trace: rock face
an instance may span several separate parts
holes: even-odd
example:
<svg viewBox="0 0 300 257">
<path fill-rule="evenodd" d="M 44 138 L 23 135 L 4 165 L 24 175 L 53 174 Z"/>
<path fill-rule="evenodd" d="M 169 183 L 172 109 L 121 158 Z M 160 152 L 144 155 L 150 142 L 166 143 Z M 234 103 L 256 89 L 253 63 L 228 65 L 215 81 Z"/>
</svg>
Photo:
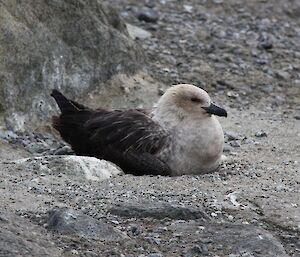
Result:
<svg viewBox="0 0 300 257">
<path fill-rule="evenodd" d="M 23 130 L 27 128 L 34 128 L 51 116 L 56 108 L 49 96 L 51 88 L 59 88 L 69 96 L 77 99 L 96 88 L 101 88 L 103 84 L 117 74 L 132 74 L 139 70 L 143 63 L 143 55 L 139 48 L 128 35 L 125 24 L 119 18 L 116 12 L 98 1 L 90 1 L 86 0 L 78 1 L 73 0 L 61 1 L 17 1 L 5 0 L 0 2 L 0 95 L 1 109 L 5 111 L 5 119 L 8 127 L 17 130 Z M 103 105 L 107 96 L 102 95 Z"/>
</svg>

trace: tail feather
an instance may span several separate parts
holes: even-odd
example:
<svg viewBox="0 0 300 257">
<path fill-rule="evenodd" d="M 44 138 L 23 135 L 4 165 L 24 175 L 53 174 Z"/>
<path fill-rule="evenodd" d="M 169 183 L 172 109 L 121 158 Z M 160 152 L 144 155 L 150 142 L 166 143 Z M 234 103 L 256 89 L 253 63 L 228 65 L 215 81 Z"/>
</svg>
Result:
<svg viewBox="0 0 300 257">
<path fill-rule="evenodd" d="M 79 155 L 83 155 L 89 152 L 88 146 L 86 142 L 88 137 L 84 128 L 85 122 L 89 119 L 93 112 L 88 108 L 74 101 L 68 99 L 61 93 L 58 90 L 54 89 L 51 94 L 51 95 L 55 100 L 61 111 L 60 115 L 52 117 L 52 125 L 60 134 L 63 139 L 72 146 L 72 149 Z"/>
<path fill-rule="evenodd" d="M 55 100 L 62 113 L 71 112 L 75 112 L 79 110 L 80 108 L 77 107 L 75 102 L 71 101 L 65 97 L 62 93 L 55 89 L 54 88 L 51 94 L 51 95 Z"/>
</svg>

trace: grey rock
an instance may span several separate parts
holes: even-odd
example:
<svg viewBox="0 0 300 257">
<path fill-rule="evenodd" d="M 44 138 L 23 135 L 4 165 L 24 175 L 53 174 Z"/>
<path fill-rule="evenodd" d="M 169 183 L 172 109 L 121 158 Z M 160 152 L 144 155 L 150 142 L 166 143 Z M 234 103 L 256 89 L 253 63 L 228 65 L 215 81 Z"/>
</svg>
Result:
<svg viewBox="0 0 300 257">
<path fill-rule="evenodd" d="M 5 0 L 0 2 L 0 50 L 1 54 L 0 65 L 0 102 L 4 109 L 7 126 L 15 130 L 20 130 L 37 128 L 57 110 L 49 94 L 53 88 L 58 88 L 67 93 L 68 97 L 75 98 L 85 97 L 87 92 L 104 87 L 104 83 L 117 74 L 125 74 L 130 75 L 143 68 L 144 58 L 141 50 L 128 35 L 125 25 L 119 18 L 118 14 L 113 10 L 99 1 L 93 1 L 83 0 L 79 2 L 69 1 L 62 1 L 54 2 L 43 0 L 36 2 L 32 0 L 17 3 Z M 108 96 L 102 95 L 103 100 Z"/>
<path fill-rule="evenodd" d="M 144 39 L 149 38 L 153 35 L 151 33 L 143 29 L 133 25 L 126 23 L 127 30 L 129 35 L 132 39 Z"/>
<path fill-rule="evenodd" d="M 147 257 L 163 257 L 163 255 L 159 253 L 152 253 L 146 256 Z"/>
<path fill-rule="evenodd" d="M 231 141 L 229 142 L 230 146 L 237 148 L 241 146 L 241 142 L 238 140 L 233 140 L 235 141 Z"/>
<path fill-rule="evenodd" d="M 300 120 L 300 110 L 294 114 L 294 118 L 297 120 Z"/>
<path fill-rule="evenodd" d="M 141 234 L 142 232 L 142 231 L 139 225 L 135 224 L 132 224 L 128 226 L 127 229 L 127 235 L 131 237 L 137 236 Z"/>
<path fill-rule="evenodd" d="M 167 218 L 179 220 L 201 219 L 206 220 L 210 218 L 203 209 L 199 208 L 187 207 L 183 207 L 159 202 L 155 204 L 151 203 L 143 202 L 145 203 L 137 204 L 138 203 L 132 204 L 128 203 L 120 205 L 112 206 L 109 210 L 111 214 L 121 216 L 138 218 L 142 218 L 149 217 L 157 219 L 162 219 Z"/>
<path fill-rule="evenodd" d="M 197 244 L 195 245 L 194 245 L 183 254 L 183 257 L 194 257 L 199 256 L 208 255 L 208 249 L 206 244 Z"/>
<path fill-rule="evenodd" d="M 55 256 L 61 256 L 61 250 L 59 250 L 50 242 L 50 238 L 46 233 L 45 229 L 33 224 L 27 220 L 16 215 L 14 213 L 1 210 L 0 213 L 0 256 L 6 257 L 29 256 L 35 256 L 33 257 L 44 256 L 50 257 Z"/>
<path fill-rule="evenodd" d="M 272 256 L 287 257 L 288 255 L 285 250 L 280 241 L 270 233 L 264 229 L 258 228 L 253 225 L 240 225 L 228 223 L 218 224 L 209 223 L 204 224 L 204 229 L 200 230 L 198 235 L 201 240 L 201 244 L 197 246 L 199 247 L 191 248 L 200 255 L 186 255 L 188 256 L 206 256 L 207 254 L 202 253 L 202 255 L 199 252 L 208 250 L 209 254 L 213 251 L 213 255 L 227 256 L 230 254 L 236 254 L 240 256 L 239 254 L 248 252 L 255 256 L 274 257 Z M 193 233 L 195 224 L 193 223 L 178 223 L 170 228 L 176 233 Z M 204 242 L 207 247 L 201 248 Z"/>
<path fill-rule="evenodd" d="M 14 145 L 10 144 L 5 141 L 0 140 L 0 162 L 6 160 L 12 160 L 17 159 L 30 157 L 31 154 L 27 152 L 24 148 L 20 146 L 18 147 Z"/>
<path fill-rule="evenodd" d="M 259 138 L 266 137 L 267 137 L 267 133 L 265 131 L 261 130 L 262 131 L 257 131 L 255 134 L 255 136 Z"/>
<path fill-rule="evenodd" d="M 47 229 L 63 234 L 76 235 L 83 237 L 108 241 L 119 241 L 127 237 L 123 233 L 112 226 L 108 224 L 101 220 L 97 220 L 89 216 L 74 210 L 66 208 L 61 208 L 59 209 L 54 209 L 50 211 L 48 216 L 46 220 L 47 224 Z"/>
<path fill-rule="evenodd" d="M 267 84 L 269 85 L 265 85 L 262 87 L 262 91 L 266 93 L 272 93 L 274 90 L 274 86 L 271 84 Z"/>
<path fill-rule="evenodd" d="M 228 141 L 240 140 L 241 138 L 236 132 L 230 131 L 225 131 L 225 137 L 227 138 L 227 142 Z"/>
<path fill-rule="evenodd" d="M 289 80 L 290 78 L 290 74 L 286 71 L 280 70 L 276 70 L 275 72 L 275 76 L 280 79 L 283 80 Z"/>
<path fill-rule="evenodd" d="M 7 165 L 13 166 L 17 169 L 24 170 L 32 170 L 35 174 L 54 175 L 63 174 L 73 179 L 98 181 L 107 179 L 115 175 L 122 173 L 122 170 L 112 163 L 92 157 L 77 156 L 71 155 L 66 155 L 64 156 L 45 156 L 29 158 L 20 159 L 8 162 L 7 161 Z"/>
</svg>

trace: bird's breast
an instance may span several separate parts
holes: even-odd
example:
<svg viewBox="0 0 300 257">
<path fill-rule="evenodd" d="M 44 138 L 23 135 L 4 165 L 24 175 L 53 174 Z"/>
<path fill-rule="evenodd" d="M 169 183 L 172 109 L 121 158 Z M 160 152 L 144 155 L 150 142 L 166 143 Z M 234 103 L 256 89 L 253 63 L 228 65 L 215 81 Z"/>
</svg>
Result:
<svg viewBox="0 0 300 257">
<path fill-rule="evenodd" d="M 165 153 L 163 153 L 165 159 L 175 175 L 190 174 L 200 174 L 209 172 L 218 167 L 223 148 L 224 138 L 223 131 L 218 121 L 215 117 L 212 117 L 206 121 L 201 121 L 193 120 L 184 122 L 173 130 L 171 139 Z"/>
</svg>

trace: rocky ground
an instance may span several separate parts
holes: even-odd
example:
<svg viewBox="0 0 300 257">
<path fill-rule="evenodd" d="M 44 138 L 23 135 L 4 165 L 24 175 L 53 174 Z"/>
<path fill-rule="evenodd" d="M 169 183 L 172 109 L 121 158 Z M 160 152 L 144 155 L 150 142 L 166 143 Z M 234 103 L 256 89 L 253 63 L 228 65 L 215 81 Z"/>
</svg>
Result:
<svg viewBox="0 0 300 257">
<path fill-rule="evenodd" d="M 231 256 L 300 256 L 300 40 L 300 1 L 270 1 L 256 0 L 244 2 L 236 0 L 188 1 L 162 0 L 158 1 L 116 0 L 113 4 L 125 21 L 148 32 L 136 40 L 143 48 L 147 57 L 147 72 L 161 83 L 161 92 L 169 85 L 181 82 L 195 84 L 204 88 L 212 95 L 213 100 L 227 109 L 230 117 L 221 120 L 226 136 L 225 154 L 227 159 L 218 172 L 201 176 L 164 177 L 156 176 L 135 177 L 131 175 L 119 175 L 113 178 L 103 180 L 87 174 L 86 167 L 92 167 L 94 162 L 78 160 L 80 168 L 61 164 L 59 155 L 73 152 L 55 136 L 30 132 L 16 133 L 2 129 L 0 135 L 0 155 L 3 160 L 0 164 L 0 204 L 3 208 L 0 213 L 0 256 L 137 256 L 141 257 L 182 256 Z M 39 155 L 41 159 L 15 160 Z"/>
</svg>

